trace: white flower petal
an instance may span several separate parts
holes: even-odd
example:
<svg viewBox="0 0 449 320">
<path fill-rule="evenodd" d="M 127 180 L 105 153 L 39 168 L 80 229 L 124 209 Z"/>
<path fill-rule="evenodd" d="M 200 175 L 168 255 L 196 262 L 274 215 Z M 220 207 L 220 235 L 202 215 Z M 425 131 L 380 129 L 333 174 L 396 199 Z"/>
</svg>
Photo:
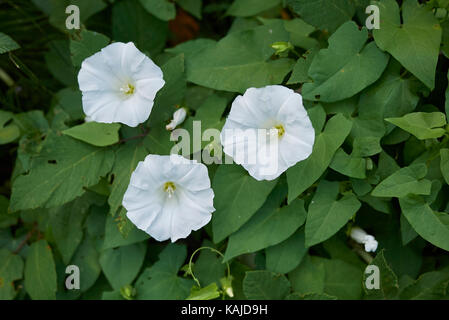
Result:
<svg viewBox="0 0 449 320">
<path fill-rule="evenodd" d="M 242 165 L 249 173 L 253 177 L 258 180 L 272 180 L 278 177 L 290 167 L 308 158 L 312 151 L 315 138 L 315 133 L 312 124 L 302 103 L 301 95 L 283 86 L 276 85 L 260 88 L 249 88 L 242 96 L 238 96 L 234 101 L 229 115 L 221 132 L 221 143 L 226 154 L 233 158 L 236 163 Z M 265 130 L 265 135 L 260 134 L 261 130 Z"/>
<path fill-rule="evenodd" d="M 119 122 L 134 127 L 148 119 L 151 112 L 156 94 L 164 85 L 162 70 L 150 59 L 137 49 L 133 43 L 125 43 L 117 42 L 109 45 L 97 53 L 83 61 L 78 77 L 79 87 L 83 94 L 83 110 L 93 121 L 106 123 Z"/>
<path fill-rule="evenodd" d="M 207 224 L 211 218 L 211 213 L 215 210 L 213 206 L 214 193 L 210 186 L 210 182 L 206 166 L 195 161 L 186 159 L 178 155 L 163 156 L 155 155 L 148 155 L 145 160 L 139 163 L 131 176 L 130 183 L 125 193 L 122 204 L 128 212 L 127 216 L 138 228 L 143 230 L 159 241 L 170 239 L 174 241 L 188 236 L 192 230 L 197 230 Z"/>
</svg>

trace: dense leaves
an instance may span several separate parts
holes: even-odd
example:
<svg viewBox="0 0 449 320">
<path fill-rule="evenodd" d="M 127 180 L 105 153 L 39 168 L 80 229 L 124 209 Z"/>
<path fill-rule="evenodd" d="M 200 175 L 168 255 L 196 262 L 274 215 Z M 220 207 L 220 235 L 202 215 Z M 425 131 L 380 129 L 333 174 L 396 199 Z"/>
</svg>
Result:
<svg viewBox="0 0 449 320">
<path fill-rule="evenodd" d="M 375 0 L 110 0 L 19 0 L 0 3 L 0 215 L 0 299 L 256 299 L 322 300 L 347 299 L 449 299 L 449 133 L 449 85 L 449 1 Z M 285 86 L 300 94 L 316 134 L 312 155 L 291 167 L 275 180 L 256 180 L 242 167 L 223 155 L 219 136 L 235 98 L 250 88 L 276 84 Z M 122 201 L 133 171 L 148 154 L 166 155 L 186 148 L 190 158 L 205 162 L 214 194 L 212 218 L 208 225 L 173 243 L 156 241 L 129 220 Z M 84 61 L 113 42 L 131 42 L 161 68 L 165 85 L 156 95 L 149 119 L 135 128 L 117 123 L 96 123 L 86 117 L 77 75 Z M 366 252 L 366 240 L 351 233 L 358 226 L 377 240 L 375 252 Z M 173 132 L 166 129 L 176 110 L 185 109 L 187 118 Z M 80 273 L 79 290 L 66 287 L 70 275 L 67 266 L 77 266 Z M 68 5 L 76 5 L 80 11 L 80 29 L 68 29 L 66 22 L 76 19 Z M 98 82 L 113 81 L 127 59 L 122 58 L 108 78 Z M 378 7 L 379 28 L 372 29 L 368 21 L 376 21 L 376 10 L 366 10 L 370 4 Z"/>
</svg>

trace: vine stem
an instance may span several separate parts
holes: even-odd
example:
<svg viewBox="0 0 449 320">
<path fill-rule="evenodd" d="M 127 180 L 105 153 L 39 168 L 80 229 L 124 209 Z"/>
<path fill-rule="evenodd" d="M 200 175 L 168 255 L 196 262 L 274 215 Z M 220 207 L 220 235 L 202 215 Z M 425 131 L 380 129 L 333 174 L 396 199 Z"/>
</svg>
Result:
<svg viewBox="0 0 449 320">
<path fill-rule="evenodd" d="M 216 253 L 224 259 L 224 255 L 219 251 L 211 247 L 200 247 L 193 252 L 190 258 L 188 268 L 189 273 L 191 274 L 194 281 L 195 281 L 199 288 L 201 288 L 200 282 L 199 281 L 195 276 L 192 269 L 192 264 L 193 258 L 196 254 L 197 253 L 202 250 L 207 249 Z M 228 278 L 231 276 L 229 263 L 227 262 L 226 261 Z"/>
<path fill-rule="evenodd" d="M 149 129 L 146 130 L 140 134 L 132 137 L 127 138 L 123 138 L 118 141 L 117 144 L 123 143 L 128 141 L 137 139 L 142 138 L 148 135 L 149 131 Z"/>
<path fill-rule="evenodd" d="M 36 229 L 37 225 L 36 221 L 33 225 L 32 229 L 28 232 L 25 238 L 19 245 L 13 253 L 16 254 L 18 254 L 28 241 L 34 233 Z"/>
</svg>

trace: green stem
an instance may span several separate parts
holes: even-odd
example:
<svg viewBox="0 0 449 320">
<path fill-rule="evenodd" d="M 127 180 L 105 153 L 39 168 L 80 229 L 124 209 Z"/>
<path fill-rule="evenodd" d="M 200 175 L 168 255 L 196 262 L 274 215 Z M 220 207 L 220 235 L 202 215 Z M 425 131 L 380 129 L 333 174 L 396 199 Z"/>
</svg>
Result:
<svg viewBox="0 0 449 320">
<path fill-rule="evenodd" d="M 192 254 L 189 261 L 188 270 L 192 277 L 194 281 L 195 281 L 199 288 L 201 288 L 200 282 L 199 281 L 195 276 L 192 269 L 192 264 L 193 258 L 197 252 L 202 251 L 200 250 L 208 249 L 216 253 L 224 259 L 224 255 L 219 251 L 211 247 L 201 247 L 197 249 L 192 253 Z M 230 277 L 231 276 L 229 263 L 227 262 L 226 261 L 228 277 Z"/>
</svg>

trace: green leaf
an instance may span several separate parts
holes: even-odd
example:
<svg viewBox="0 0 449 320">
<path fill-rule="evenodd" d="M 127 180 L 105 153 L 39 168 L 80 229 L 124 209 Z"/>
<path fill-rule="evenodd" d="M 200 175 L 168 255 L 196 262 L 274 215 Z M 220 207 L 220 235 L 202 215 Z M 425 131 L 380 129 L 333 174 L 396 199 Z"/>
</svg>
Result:
<svg viewBox="0 0 449 320">
<path fill-rule="evenodd" d="M 427 173 L 427 168 L 425 164 L 416 164 L 402 168 L 395 172 L 380 183 L 379 183 L 371 193 L 372 196 L 379 197 L 397 197 L 399 198 L 407 196 L 408 194 L 429 195 L 431 191 L 431 183 L 428 179 L 423 179 Z"/>
<path fill-rule="evenodd" d="M 171 2 L 167 0 L 140 0 L 141 5 L 145 8 L 146 11 L 160 19 L 166 21 L 174 19 L 176 15 L 176 11 L 174 3 Z"/>
<path fill-rule="evenodd" d="M 300 57 L 297 61 L 294 67 L 291 75 L 287 83 L 288 84 L 292 84 L 309 82 L 313 81 L 308 76 L 309 69 L 311 65 L 313 60 L 316 56 L 319 51 L 315 48 L 308 50 L 302 57 Z"/>
<path fill-rule="evenodd" d="M 332 33 L 342 24 L 347 21 L 352 19 L 355 13 L 355 5 L 353 1 L 341 0 L 288 0 L 287 4 L 308 23 L 313 25 L 318 28 L 323 30 L 327 30 Z"/>
<path fill-rule="evenodd" d="M 302 89 L 302 93 L 305 99 L 310 100 L 319 100 L 325 102 L 333 102 L 350 98 L 379 79 L 379 78 L 386 67 L 389 59 L 388 55 L 379 50 L 373 42 L 369 43 L 365 45 L 368 39 L 368 32 L 366 28 L 358 29 L 357 25 L 353 22 L 347 22 L 338 29 L 329 39 L 329 48 L 320 50 L 315 58 L 309 68 L 309 76 L 314 81 L 310 83 L 305 83 Z"/>
<path fill-rule="evenodd" d="M 337 297 L 328 295 L 328 294 L 323 293 L 321 294 L 312 293 L 306 294 L 301 294 L 294 292 L 286 297 L 286 300 L 337 300 Z"/>
<path fill-rule="evenodd" d="M 0 54 L 1 54 L 15 50 L 20 48 L 20 45 L 7 35 L 1 32 L 0 33 Z"/>
<path fill-rule="evenodd" d="M 224 260 L 226 261 L 240 254 L 254 252 L 278 244 L 287 239 L 304 223 L 307 214 L 304 208 L 304 204 L 303 200 L 297 199 L 289 205 L 279 208 L 280 204 L 285 197 L 287 192 L 285 187 L 284 191 L 280 191 L 281 195 L 279 198 L 275 195 L 270 195 L 263 207 L 241 228 L 230 236 Z M 277 187 L 272 194 L 278 193 Z"/>
<path fill-rule="evenodd" d="M 82 30 L 80 34 L 80 38 L 75 40 L 70 40 L 70 49 L 73 66 L 80 67 L 83 61 L 87 58 L 98 52 L 103 48 L 109 44 L 110 39 L 104 35 L 93 31 Z"/>
<path fill-rule="evenodd" d="M 20 137 L 20 132 L 19 128 L 16 124 L 11 122 L 14 116 L 11 112 L 0 110 L 0 145 L 9 143 L 14 141 Z"/>
<path fill-rule="evenodd" d="M 28 209 L 32 209 L 40 207 L 50 207 L 62 205 L 72 200 L 81 195 L 85 192 L 85 187 L 89 187 L 98 183 L 101 176 L 105 176 L 110 171 L 114 161 L 114 155 L 113 150 L 94 147 L 65 136 L 58 136 L 52 132 L 47 136 L 40 154 L 33 159 L 31 170 L 28 174 L 17 177 L 13 184 L 10 207 L 12 211 Z"/>
<path fill-rule="evenodd" d="M 24 264 L 22 258 L 18 255 L 12 253 L 5 249 L 0 249 L 0 300 L 10 300 L 14 298 L 16 294 L 16 290 L 15 288 L 14 281 L 21 279 L 23 275 Z"/>
<path fill-rule="evenodd" d="M 361 93 L 358 106 L 359 108 L 359 118 L 368 121 L 376 120 L 377 125 L 373 130 L 369 132 L 369 136 L 382 137 L 385 133 L 383 129 L 379 129 L 385 127 L 384 118 L 395 117 L 400 117 L 413 111 L 417 105 L 419 98 L 416 93 L 415 90 L 417 80 L 413 77 L 405 78 L 401 77 L 401 65 L 396 61 L 392 59 L 389 65 L 378 82 L 371 86 Z M 360 132 L 357 136 L 368 136 L 367 122 L 363 122 L 360 128 Z M 387 132 L 391 131 L 394 127 L 390 124 Z"/>
<path fill-rule="evenodd" d="M 111 188 L 111 192 L 108 201 L 111 215 L 115 215 L 119 207 L 121 206 L 124 194 L 128 186 L 132 172 L 134 171 L 139 161 L 143 161 L 145 157 L 148 153 L 145 148 L 141 143 L 131 141 L 121 146 L 116 152 L 115 161 L 112 171 L 114 178 Z"/>
<path fill-rule="evenodd" d="M 212 220 L 214 242 L 216 243 L 224 239 L 229 235 L 237 230 L 250 219 L 253 214 L 263 205 L 268 195 L 277 183 L 277 180 L 269 181 L 258 181 L 248 175 L 245 169 L 237 165 L 221 165 L 216 171 L 212 185 L 215 194 L 214 203 L 216 210 L 213 215 Z"/>
<path fill-rule="evenodd" d="M 39 240 L 30 246 L 25 265 L 24 278 L 25 279 L 24 284 L 26 290 L 33 300 L 54 300 L 57 289 L 57 278 L 53 256 L 51 247 L 48 244 L 46 240 Z"/>
<path fill-rule="evenodd" d="M 355 214 L 360 209 L 361 205 L 356 196 L 352 194 L 345 195 L 341 198 L 337 200 L 339 192 L 339 182 L 331 182 L 322 180 L 318 186 L 317 190 L 309 206 L 305 228 L 305 242 L 307 247 L 315 245 L 328 239 L 344 226 Z"/>
<path fill-rule="evenodd" d="M 421 140 L 434 138 L 438 138 L 444 135 L 447 132 L 441 128 L 447 124 L 445 114 L 440 112 L 433 112 L 429 113 L 421 112 L 415 112 L 407 114 L 402 117 L 398 118 L 390 118 L 384 119 L 391 123 L 412 134 Z"/>
<path fill-rule="evenodd" d="M 287 170 L 287 177 L 289 189 L 288 194 L 288 201 L 291 202 L 320 178 L 331 162 L 335 152 L 341 146 L 351 130 L 352 122 L 340 114 L 338 114 L 329 120 L 323 132 L 317 135 L 311 156 L 307 159 L 295 165 Z"/>
<path fill-rule="evenodd" d="M 144 271 L 138 279 L 136 283 L 137 294 L 137 298 L 143 300 L 178 300 L 187 298 L 190 294 L 190 290 L 194 283 L 193 280 L 178 277 L 177 274 L 186 259 L 187 254 L 187 250 L 184 245 L 174 244 L 168 244 L 159 256 L 159 260 L 152 266 Z"/>
<path fill-rule="evenodd" d="M 292 285 L 294 291 L 301 294 L 325 294 L 336 297 L 339 299 L 360 299 L 362 292 L 362 270 L 352 265 L 337 259 L 327 259 L 319 257 L 307 256 L 300 265 L 300 266 L 289 274 Z"/>
<path fill-rule="evenodd" d="M 404 215 L 401 215 L 400 218 L 401 241 L 404 246 L 406 245 L 416 238 L 418 235 L 416 232 L 407 220 L 407 219 Z"/>
<path fill-rule="evenodd" d="M 228 9 L 227 14 L 232 16 L 243 17 L 253 16 L 279 5 L 281 1 L 279 0 L 264 0 L 263 2 L 256 0 L 235 0 Z"/>
<path fill-rule="evenodd" d="M 269 46 L 276 41 L 288 41 L 289 35 L 285 30 L 282 23 L 280 22 L 269 26 L 260 26 L 253 29 L 232 33 L 223 38 L 214 45 L 210 45 L 190 58 L 186 56 L 187 66 L 187 80 L 199 85 L 219 90 L 243 93 L 248 87 L 259 87 L 271 84 L 280 84 L 293 66 L 293 60 L 284 58 L 273 60 L 269 60 L 275 51 Z"/>
<path fill-rule="evenodd" d="M 168 23 L 160 20 L 147 12 L 142 6 L 138 0 L 129 0 L 127 1 L 118 1 L 113 5 L 112 12 L 112 40 L 124 42 L 134 42 L 139 49 L 149 52 L 151 56 L 155 55 L 161 51 L 165 45 L 168 34 Z"/>
<path fill-rule="evenodd" d="M 200 19 L 202 18 L 202 0 L 175 0 L 176 3 L 182 8 L 197 18 Z"/>
<path fill-rule="evenodd" d="M 9 227 L 17 224 L 18 218 L 18 213 L 10 213 L 8 212 L 9 204 L 9 199 L 2 195 L 0 195 L 0 229 Z"/>
<path fill-rule="evenodd" d="M 186 300 L 211 300 L 220 297 L 220 292 L 218 291 L 218 287 L 216 283 L 215 282 L 203 288 L 199 288 L 193 287 L 189 297 L 186 298 Z"/>
<path fill-rule="evenodd" d="M 449 184 L 449 149 L 445 148 L 444 148 L 440 150 L 440 155 L 441 159 L 440 164 L 440 168 L 446 184 Z"/>
<path fill-rule="evenodd" d="M 360 299 L 362 294 L 362 270 L 340 260 L 334 259 L 331 260 L 327 259 L 323 259 L 324 266 L 326 274 L 324 292 L 339 299 L 351 300 Z"/>
<path fill-rule="evenodd" d="M 149 239 L 148 234 L 141 230 L 136 228 L 132 223 L 131 230 L 127 233 L 126 239 L 119 231 L 118 226 L 114 218 L 109 214 L 106 219 L 106 223 L 105 227 L 104 238 L 102 249 L 105 250 L 122 246 L 125 246 L 143 241 Z"/>
<path fill-rule="evenodd" d="M 48 69 L 56 79 L 58 79 L 62 83 L 67 86 L 73 87 L 77 87 L 78 85 L 75 67 L 73 66 L 70 54 L 70 44 L 68 40 L 55 40 L 48 43 L 50 50 L 46 52 L 44 57 Z"/>
<path fill-rule="evenodd" d="M 85 118 L 85 115 L 83 111 L 82 104 L 82 92 L 78 89 L 70 88 L 66 88 L 57 92 L 55 96 L 56 96 L 57 104 L 55 108 L 60 108 L 69 115 L 72 120 L 80 120 Z"/>
<path fill-rule="evenodd" d="M 161 68 L 165 83 L 164 87 L 157 93 L 149 121 L 150 127 L 161 126 L 166 132 L 164 122 L 171 120 L 175 111 L 177 106 L 181 103 L 186 91 L 186 77 L 184 65 L 184 54 L 179 54 L 166 62 Z M 151 129 L 150 134 L 151 136 Z"/>
<path fill-rule="evenodd" d="M 286 277 L 282 275 L 267 271 L 247 271 L 243 283 L 243 290 L 246 297 L 250 300 L 279 300 L 284 299 L 289 292 L 291 287 L 290 283 Z"/>
<path fill-rule="evenodd" d="M 399 7 L 396 1 L 392 0 L 385 0 L 380 2 L 373 2 L 379 7 L 381 20 L 380 28 L 373 31 L 374 38 L 378 46 L 383 50 L 388 52 L 408 70 L 425 84 L 428 88 L 433 89 L 435 85 L 435 74 L 440 48 L 442 30 L 432 12 L 423 7 L 415 0 L 407 0 L 403 2 L 402 9 L 402 23 L 401 20 Z"/>
<path fill-rule="evenodd" d="M 93 241 L 89 237 L 85 236 L 74 255 L 72 261 L 71 259 L 71 264 L 78 266 L 80 271 L 80 289 L 83 293 L 93 286 L 100 275 L 101 271 L 101 267 L 99 261 L 99 255 L 95 247 Z"/>
<path fill-rule="evenodd" d="M 344 150 L 340 148 L 336 152 L 332 161 L 330 165 L 330 168 L 344 175 L 354 178 L 362 179 L 366 178 L 366 159 L 352 155 L 348 155 Z"/>
<path fill-rule="evenodd" d="M 273 272 L 280 273 L 287 273 L 293 270 L 300 264 L 308 249 L 305 246 L 305 236 L 304 229 L 302 228 L 293 235 L 286 240 L 276 245 L 268 247 L 265 251 L 266 259 L 266 269 Z"/>
<path fill-rule="evenodd" d="M 102 147 L 111 145 L 117 143 L 119 140 L 119 136 L 118 132 L 121 126 L 119 123 L 107 123 L 89 122 L 84 123 L 62 131 L 63 134 L 70 136 L 76 139 L 90 144 L 96 146 Z"/>
<path fill-rule="evenodd" d="M 422 274 L 419 278 L 408 286 L 403 289 L 399 297 L 404 300 L 437 300 L 442 299 L 446 300 L 447 296 L 449 281 L 449 272 L 447 268 L 440 271 L 433 271 Z"/>
<path fill-rule="evenodd" d="M 214 252 L 207 250 L 201 250 L 198 258 L 195 262 L 192 269 L 194 274 L 200 282 L 201 286 L 205 286 L 213 282 L 213 283 L 220 284 L 220 279 L 224 276 L 227 269 L 225 263 L 223 263 L 223 259 Z M 202 247 L 208 246 L 213 247 L 213 244 L 206 240 Z"/>
<path fill-rule="evenodd" d="M 64 32 L 69 32 L 66 26 L 66 21 L 69 15 L 65 13 L 66 8 L 70 5 L 74 5 L 78 6 L 80 13 L 80 23 L 86 22 L 88 18 L 92 16 L 96 13 L 106 8 L 106 3 L 101 0 L 32 0 L 33 3 L 45 13 L 49 16 L 49 20 L 52 25 Z"/>
<path fill-rule="evenodd" d="M 370 299 L 396 299 L 399 291 L 399 285 L 397 277 L 387 262 L 384 256 L 384 250 L 381 250 L 370 264 L 367 268 L 370 266 L 376 266 L 379 271 L 379 289 L 374 288 L 370 289 L 366 288 L 367 277 L 371 275 L 376 275 L 371 272 L 369 273 L 364 273 L 363 282 L 366 296 Z"/>
<path fill-rule="evenodd" d="M 120 290 L 124 286 L 132 283 L 132 282 L 138 274 L 143 263 L 147 247 L 144 243 L 137 243 L 127 246 L 123 246 L 113 249 L 107 249 L 101 253 L 99 261 L 102 269 L 111 286 L 116 290 Z"/>
<path fill-rule="evenodd" d="M 85 197 L 81 197 L 61 207 L 57 207 L 51 211 L 50 225 L 52 229 L 53 236 L 56 241 L 56 245 L 62 256 L 63 262 L 68 265 L 79 244 L 81 243 L 83 236 L 83 232 L 82 228 L 84 219 L 91 203 Z"/>
<path fill-rule="evenodd" d="M 438 213 L 434 212 L 430 206 L 419 196 L 407 196 L 409 197 L 399 199 L 401 209 L 403 214 L 413 228 L 420 236 L 434 245 L 447 251 L 449 251 L 449 225 L 447 217 L 447 214 Z"/>
<path fill-rule="evenodd" d="M 321 294 L 324 292 L 325 280 L 325 269 L 323 263 L 317 263 L 317 261 L 309 255 L 306 255 L 298 267 L 289 273 L 288 276 L 291 282 L 293 290 L 298 293 L 305 294 L 312 293 Z"/>
</svg>

